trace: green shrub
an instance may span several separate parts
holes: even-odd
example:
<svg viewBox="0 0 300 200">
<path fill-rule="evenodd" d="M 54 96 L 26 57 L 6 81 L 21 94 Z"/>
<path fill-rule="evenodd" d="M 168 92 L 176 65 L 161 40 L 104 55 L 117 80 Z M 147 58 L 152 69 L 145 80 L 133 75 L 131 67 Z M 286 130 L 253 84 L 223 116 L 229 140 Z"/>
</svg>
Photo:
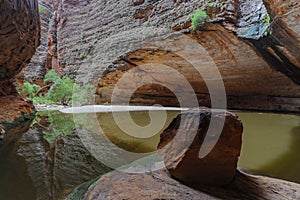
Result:
<svg viewBox="0 0 300 200">
<path fill-rule="evenodd" d="M 191 19 L 192 21 L 192 29 L 195 30 L 200 28 L 204 26 L 205 23 L 208 16 L 205 11 L 201 10 L 198 9 L 198 11 L 197 9 Z"/>
<path fill-rule="evenodd" d="M 271 24 L 271 19 L 269 14 L 267 12 L 264 17 L 261 19 L 260 24 L 260 29 L 259 31 L 260 37 L 267 36 L 271 34 L 272 33 Z"/>
<path fill-rule="evenodd" d="M 108 102 L 106 102 L 102 105 L 107 106 L 109 106 L 112 105 Z"/>
<path fill-rule="evenodd" d="M 43 81 L 46 82 L 50 82 L 57 83 L 61 82 L 62 79 L 61 78 L 55 71 L 56 70 L 51 69 L 45 76 Z"/>
<path fill-rule="evenodd" d="M 41 94 L 39 94 L 33 98 L 32 99 L 33 102 L 36 103 L 46 103 L 44 104 L 51 103 L 56 103 L 51 101 Z"/>
<path fill-rule="evenodd" d="M 34 97 L 36 92 L 42 88 L 38 85 L 29 83 L 30 82 L 24 82 L 24 84 L 23 89 L 22 87 L 20 91 L 21 93 L 21 94 L 26 96 L 30 98 L 31 100 Z"/>
<path fill-rule="evenodd" d="M 46 11 L 43 7 L 39 6 L 39 13 L 42 14 L 46 14 Z"/>
<path fill-rule="evenodd" d="M 67 105 L 71 102 L 72 98 L 74 84 L 75 84 L 73 80 L 68 77 L 62 79 L 60 79 L 55 82 L 54 83 L 51 87 L 46 96 L 47 99 L 53 102 L 59 102 L 63 104 L 63 105 Z"/>
<path fill-rule="evenodd" d="M 74 104 L 85 104 L 89 102 L 90 98 L 94 96 L 94 86 L 91 84 L 87 84 L 83 86 L 81 86 L 78 84 L 74 84 L 73 89 L 73 93 L 72 100 Z"/>
<path fill-rule="evenodd" d="M 270 23 L 270 19 L 271 21 L 270 16 L 269 14 L 268 14 L 266 14 L 262 21 L 262 23 Z"/>
<path fill-rule="evenodd" d="M 88 103 L 89 97 L 93 95 L 93 91 L 94 85 L 88 84 L 81 86 L 68 77 L 61 78 L 54 70 L 50 70 L 45 76 L 43 81 L 48 84 L 49 83 L 53 84 L 45 95 L 37 92 L 41 90 L 41 87 L 35 84 L 32 84 L 26 81 L 23 88 L 19 89 L 20 93 L 24 94 L 35 103 L 59 103 L 65 105 L 69 105 L 73 100 L 78 104 L 83 104 Z"/>
</svg>

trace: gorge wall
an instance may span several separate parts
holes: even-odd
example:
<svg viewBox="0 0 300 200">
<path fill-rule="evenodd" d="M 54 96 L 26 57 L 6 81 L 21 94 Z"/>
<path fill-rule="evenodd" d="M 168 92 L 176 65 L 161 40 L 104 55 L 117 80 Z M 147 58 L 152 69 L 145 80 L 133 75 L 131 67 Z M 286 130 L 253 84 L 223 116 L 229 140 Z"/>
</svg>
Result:
<svg viewBox="0 0 300 200">
<path fill-rule="evenodd" d="M 148 48 L 150 41 L 167 41 L 172 44 L 180 43 L 176 37 L 180 34 L 194 41 L 194 43 L 202 46 L 220 72 L 225 85 L 228 107 L 234 109 L 273 110 L 278 111 L 299 111 L 300 107 L 299 102 L 300 93 L 299 80 L 299 29 L 299 5 L 296 0 L 284 1 L 259 0 L 251 1 L 246 0 L 240 1 L 229 0 L 207 1 L 109 1 L 64 0 L 60 1 L 40 1 L 40 5 L 44 7 L 47 12 L 41 13 L 42 25 L 43 55 L 36 55 L 36 59 L 30 65 L 39 65 L 42 72 L 53 67 L 60 74 L 67 75 L 81 83 L 93 83 L 97 85 L 95 101 L 99 104 L 111 101 L 111 97 L 114 87 L 123 76 L 129 72 L 144 79 L 149 78 L 151 72 L 147 71 L 142 73 L 139 69 L 145 65 L 150 66 L 155 70 L 160 65 L 166 65 L 182 74 L 194 90 L 200 105 L 210 106 L 210 97 L 204 79 L 187 60 L 178 55 L 176 51 L 170 51 L 160 48 Z M 175 94 L 168 88 L 157 84 L 147 84 L 139 88 L 132 94 L 130 103 L 146 105 L 161 104 L 165 106 L 179 106 Z M 191 30 L 191 16 L 196 9 L 206 10 L 209 17 L 204 27 L 200 30 L 195 31 Z M 187 100 L 189 95 L 179 82 L 170 76 L 163 80 L 174 87 L 175 92 Z M 34 73 L 28 68 L 24 73 L 25 79 L 33 78 L 37 80 L 43 78 L 43 73 Z M 127 79 L 128 83 L 119 88 L 126 94 L 134 83 Z M 118 103 L 125 103 L 124 96 L 118 95 Z M 199 56 L 201 62 L 208 58 Z"/>
<path fill-rule="evenodd" d="M 1 0 L 0 13 L 0 102 L 1 106 L 0 109 L 0 135 L 1 145 L 4 137 L 6 137 L 7 143 L 3 145 L 9 145 L 10 136 L 29 127 L 28 121 L 31 119 L 30 115 L 33 110 L 32 104 L 19 96 L 14 85 L 14 78 L 29 62 L 39 44 L 40 34 L 40 24 L 38 10 L 38 4 L 36 0 L 21 1 Z"/>
</svg>

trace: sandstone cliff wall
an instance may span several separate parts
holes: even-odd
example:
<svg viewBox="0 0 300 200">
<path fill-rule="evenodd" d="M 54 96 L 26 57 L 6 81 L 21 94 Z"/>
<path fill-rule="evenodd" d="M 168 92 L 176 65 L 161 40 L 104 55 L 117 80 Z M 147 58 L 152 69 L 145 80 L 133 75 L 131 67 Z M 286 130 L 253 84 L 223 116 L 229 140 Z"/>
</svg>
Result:
<svg viewBox="0 0 300 200">
<path fill-rule="evenodd" d="M 3 138 L 7 136 L 9 139 L 10 132 L 15 133 L 20 129 L 24 129 L 24 124 L 27 124 L 27 129 L 29 125 L 27 120 L 31 120 L 29 116 L 32 112 L 32 104 L 21 98 L 17 93 L 14 83 L 15 76 L 29 63 L 31 58 L 35 52 L 35 50 L 39 44 L 40 34 L 40 22 L 38 12 L 38 4 L 36 0 L 21 1 L 21 0 L 14 1 L 10 0 L 0 0 L 0 6 L 0 80 L 0 142 L 1 146 Z"/>
<path fill-rule="evenodd" d="M 194 68 L 188 61 L 172 52 L 159 49 L 153 51 L 142 47 L 143 42 L 157 40 L 181 33 L 203 47 L 216 65 L 222 76 L 227 94 L 228 107 L 235 109 L 272 110 L 281 111 L 299 111 L 299 99 L 300 95 L 299 80 L 299 35 L 300 29 L 298 12 L 300 7 L 296 0 L 284 1 L 259 0 L 251 1 L 247 0 L 239 1 L 230 0 L 206 1 L 95 1 L 79 0 L 75 1 L 64 0 L 50 2 L 55 12 L 50 17 L 53 22 L 42 24 L 48 37 L 48 51 L 47 56 L 43 55 L 44 65 L 43 70 L 51 68 L 82 83 L 93 82 L 96 86 L 96 103 L 110 102 L 113 89 L 116 84 L 125 73 L 148 63 L 154 67 L 163 64 L 179 71 L 189 82 L 194 89 L 200 105 L 210 106 L 210 98 L 203 78 L 199 73 L 195 73 Z M 131 103 L 147 105 L 160 104 L 167 106 L 179 106 L 178 101 L 170 89 L 157 84 L 149 84 L 139 88 L 132 96 Z M 208 23 L 199 31 L 191 31 L 191 15 L 197 9 L 206 9 L 209 16 Z M 180 84 L 166 78 L 166 82 L 171 83 L 182 96 L 188 96 Z M 123 90 L 126 94 L 129 88 L 124 86 Z M 266 23 L 269 14 L 271 23 Z M 170 30 L 178 32 L 171 34 Z M 120 95 L 120 104 L 123 100 Z"/>
</svg>

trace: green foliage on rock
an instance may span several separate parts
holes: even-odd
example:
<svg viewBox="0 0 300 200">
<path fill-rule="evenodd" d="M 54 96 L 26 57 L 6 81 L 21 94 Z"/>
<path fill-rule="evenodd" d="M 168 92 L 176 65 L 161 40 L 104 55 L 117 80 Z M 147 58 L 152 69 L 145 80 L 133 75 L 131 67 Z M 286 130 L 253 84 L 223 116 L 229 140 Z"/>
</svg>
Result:
<svg viewBox="0 0 300 200">
<path fill-rule="evenodd" d="M 47 82 L 60 83 L 61 81 L 60 75 L 59 77 L 58 74 L 52 69 L 45 75 L 44 80 L 44 82 Z"/>
<path fill-rule="evenodd" d="M 108 102 L 106 102 L 102 105 L 107 106 L 109 106 L 112 105 Z"/>
<path fill-rule="evenodd" d="M 29 83 L 30 82 L 24 82 L 24 86 L 22 90 L 21 91 L 22 94 L 26 96 L 27 96 L 32 99 L 37 91 L 41 89 L 42 88 L 38 85 Z"/>
<path fill-rule="evenodd" d="M 46 95 L 46 98 L 52 102 L 59 102 L 63 104 L 63 105 L 67 105 L 71 102 L 72 98 L 73 91 L 74 81 L 72 80 L 68 77 L 65 78 L 56 80 L 53 84 L 50 89 Z"/>
<path fill-rule="evenodd" d="M 200 28 L 203 27 L 206 21 L 208 16 L 205 11 L 197 9 L 191 19 L 192 21 L 192 29 L 195 30 Z"/>
<path fill-rule="evenodd" d="M 46 11 L 43 7 L 39 6 L 39 13 L 42 14 L 46 14 Z"/>
<path fill-rule="evenodd" d="M 270 21 L 271 19 L 269 14 L 266 14 L 263 19 L 262 22 L 263 23 L 270 23 Z"/>
<path fill-rule="evenodd" d="M 35 84 L 32 84 L 28 82 L 25 82 L 23 87 L 18 90 L 23 95 L 27 96 L 30 99 L 35 103 L 57 103 L 65 105 L 69 105 L 73 101 L 79 104 L 86 104 L 90 100 L 87 98 L 93 95 L 93 91 L 94 85 L 88 84 L 81 86 L 68 77 L 61 78 L 54 70 L 50 70 L 45 76 L 43 81 L 48 84 L 52 84 L 48 92 L 44 95 L 40 93 L 41 87 Z"/>
</svg>

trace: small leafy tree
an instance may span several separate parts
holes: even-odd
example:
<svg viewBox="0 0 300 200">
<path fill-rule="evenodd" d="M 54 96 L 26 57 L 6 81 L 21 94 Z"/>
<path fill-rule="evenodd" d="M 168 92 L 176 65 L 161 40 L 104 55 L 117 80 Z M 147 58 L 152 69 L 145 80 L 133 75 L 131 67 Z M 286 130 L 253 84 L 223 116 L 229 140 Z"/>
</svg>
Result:
<svg viewBox="0 0 300 200">
<path fill-rule="evenodd" d="M 24 82 L 24 86 L 23 89 L 20 90 L 22 95 L 24 95 L 30 98 L 31 99 L 35 96 L 36 92 L 42 88 L 38 85 L 29 83 L 30 82 Z"/>
<path fill-rule="evenodd" d="M 43 81 L 46 82 L 60 83 L 62 79 L 61 78 L 52 68 L 45 76 Z"/>
<path fill-rule="evenodd" d="M 46 11 L 43 7 L 39 6 L 39 13 L 42 14 L 46 14 Z"/>
<path fill-rule="evenodd" d="M 68 77 L 62 79 L 56 80 L 46 95 L 46 98 L 51 101 L 54 102 L 59 102 L 63 104 L 63 105 L 67 105 L 71 102 L 72 98 L 74 84 L 75 84 L 73 80 L 72 80 Z"/>
<path fill-rule="evenodd" d="M 19 89 L 19 92 L 24 95 L 31 99 L 35 103 L 60 103 L 64 105 L 69 105 L 72 101 L 76 101 L 78 103 L 83 104 L 88 103 L 88 97 L 92 95 L 93 90 L 94 86 L 90 84 L 88 84 L 81 86 L 68 77 L 61 78 L 54 70 L 50 70 L 44 77 L 44 83 L 50 83 L 51 86 L 48 92 L 44 95 L 39 93 L 42 88 L 36 84 L 32 84 L 28 82 L 25 82 L 23 88 Z"/>
<path fill-rule="evenodd" d="M 206 21 L 208 16 L 205 11 L 197 9 L 191 19 L 192 21 L 192 29 L 195 30 L 200 28 L 203 27 Z"/>
</svg>

